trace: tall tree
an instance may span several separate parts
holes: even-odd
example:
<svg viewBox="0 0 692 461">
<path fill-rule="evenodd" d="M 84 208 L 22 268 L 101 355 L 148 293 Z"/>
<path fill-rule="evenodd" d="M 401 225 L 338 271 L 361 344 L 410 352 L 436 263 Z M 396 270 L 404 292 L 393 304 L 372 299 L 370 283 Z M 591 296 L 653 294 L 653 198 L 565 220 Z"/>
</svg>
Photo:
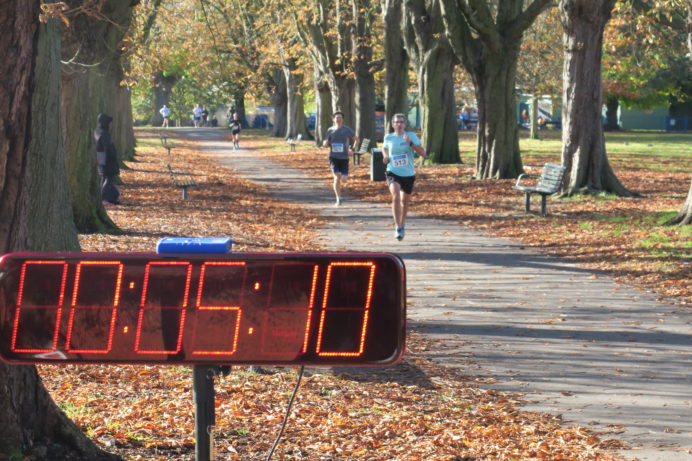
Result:
<svg viewBox="0 0 692 461">
<path fill-rule="evenodd" d="M 566 195 L 604 191 L 623 196 L 634 195 L 622 185 L 610 167 L 606 151 L 601 115 L 603 99 L 602 92 L 601 64 L 604 28 L 610 18 L 615 0 L 560 0 L 560 8 L 564 29 L 563 42 L 565 53 L 563 72 L 564 85 L 563 89 L 562 138 L 563 143 L 562 164 L 567 168 L 569 180 L 563 184 L 562 192 Z"/>
<path fill-rule="evenodd" d="M 274 110 L 274 124 L 271 133 L 272 137 L 285 137 L 287 126 L 287 101 L 286 80 L 282 71 L 277 68 L 273 68 L 266 73 L 266 77 L 268 82 L 267 87 L 270 94 L 270 100 Z"/>
<path fill-rule="evenodd" d="M 79 248 L 66 187 L 66 171 L 64 165 L 64 151 L 60 131 L 59 90 L 59 27 L 55 19 L 39 26 L 39 1 L 29 2 L 7 2 L 0 11 L 0 23 L 3 27 L 0 43 L 6 58 L 0 66 L 0 117 L 4 122 L 0 127 L 0 253 L 15 251 L 73 251 Z M 35 367 L 26 365 L 8 365 L 0 363 L 0 458 L 7 459 L 13 456 L 18 459 L 51 460 L 62 459 L 85 460 L 118 459 L 97 449 L 57 407 L 42 384 Z"/>
<path fill-rule="evenodd" d="M 532 0 L 524 10 L 524 0 L 507 0 L 496 3 L 482 0 L 441 0 L 446 32 L 456 55 L 472 78 L 478 107 L 478 128 L 475 177 L 479 179 L 498 179 L 515 177 L 523 171 L 519 148 L 515 93 L 517 62 L 523 34 L 548 4 L 550 0 Z"/>
<path fill-rule="evenodd" d="M 92 9 L 88 9 L 70 19 L 69 26 L 63 30 L 62 52 L 65 63 L 62 75 L 62 107 L 65 124 L 63 131 L 67 157 L 69 186 L 75 222 L 81 232 L 113 231 L 118 228 L 109 218 L 102 204 L 100 194 L 100 183 L 96 169 L 93 134 L 98 113 L 107 113 L 115 118 L 112 126 L 116 146 L 121 153 L 125 144 L 123 137 L 116 134 L 132 128 L 130 105 L 126 103 L 127 95 L 119 97 L 123 73 L 119 44 L 125 35 L 129 26 L 133 8 L 138 1 L 105 0 Z M 79 9 L 82 0 L 69 0 L 68 4 L 74 9 Z"/>
<path fill-rule="evenodd" d="M 404 24 L 403 19 L 403 0 L 382 0 L 382 10 L 384 26 L 384 50 L 385 84 L 385 133 L 390 132 L 392 118 L 395 113 L 408 113 L 408 76 L 409 58 L 404 46 L 402 30 Z"/>
<path fill-rule="evenodd" d="M 420 106 L 422 115 L 423 142 L 429 159 L 434 163 L 460 163 L 458 141 L 458 127 L 457 122 L 453 72 L 457 60 L 449 43 L 444 35 L 444 28 L 439 0 L 407 0 L 405 4 L 404 17 L 405 24 L 404 39 L 406 49 L 416 71 L 418 81 Z"/>
<path fill-rule="evenodd" d="M 353 66 L 355 78 L 355 97 L 356 121 L 355 128 L 356 136 L 360 139 L 370 139 L 374 147 L 375 139 L 375 81 L 374 74 L 375 64 L 373 60 L 373 47 L 372 30 L 375 24 L 376 7 L 368 0 L 351 0 L 352 12 L 352 46 Z"/>
<path fill-rule="evenodd" d="M 682 207 L 676 216 L 668 221 L 665 225 L 688 225 L 692 224 L 692 180 L 690 186 L 687 198 Z"/>
<path fill-rule="evenodd" d="M 350 126 L 355 126 L 355 82 L 353 77 L 352 58 L 352 43 L 350 23 L 352 12 L 341 0 L 309 0 L 307 9 L 302 2 L 293 2 L 292 11 L 295 26 L 301 40 L 310 54 L 320 76 L 325 79 L 331 95 L 332 113 L 338 110 L 344 113 L 344 123 Z"/>
</svg>

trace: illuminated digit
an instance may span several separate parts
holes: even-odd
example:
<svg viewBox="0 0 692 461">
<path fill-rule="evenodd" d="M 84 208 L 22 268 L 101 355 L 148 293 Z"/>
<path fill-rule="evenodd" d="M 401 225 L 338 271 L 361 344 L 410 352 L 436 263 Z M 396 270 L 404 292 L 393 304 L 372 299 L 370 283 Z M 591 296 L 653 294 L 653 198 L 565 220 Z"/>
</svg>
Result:
<svg viewBox="0 0 692 461">
<path fill-rule="evenodd" d="M 245 282 L 246 268 L 245 262 L 205 262 L 201 268 L 195 315 L 195 332 L 192 350 L 194 355 L 231 355 L 236 352 L 242 313 L 241 306 Z M 209 270 L 214 274 L 209 277 Z"/>
<path fill-rule="evenodd" d="M 123 264 L 117 261 L 82 261 L 76 267 L 72 300 L 68 326 L 66 348 L 68 352 L 77 353 L 107 354 L 111 349 L 120 296 L 123 268 Z M 103 274 L 103 269 L 107 269 L 107 272 L 114 272 L 113 294 L 111 299 L 108 295 L 107 287 L 103 285 L 112 283 L 108 278 L 109 273 Z M 104 327 L 107 322 L 109 330 L 104 335 Z M 86 278 L 82 269 L 91 267 L 87 272 Z M 85 277 L 87 281 L 86 286 L 82 282 Z M 77 318 L 77 328 L 73 327 Z M 108 266 L 116 266 L 114 270 Z M 82 290 L 83 285 L 87 288 Z M 89 299 L 93 297 L 97 299 Z"/>
<path fill-rule="evenodd" d="M 61 261 L 29 261 L 23 263 L 21 268 L 16 311 L 12 332 L 11 343 L 11 351 L 21 353 L 44 353 L 56 350 L 64 296 L 68 264 Z M 60 283 L 55 283 L 58 278 Z"/>
<path fill-rule="evenodd" d="M 320 318 L 316 351 L 319 356 L 356 357 L 363 353 L 366 339 L 376 266 L 373 262 L 333 262 L 328 266 L 325 285 L 325 289 Z M 334 271 L 338 272 L 336 277 Z"/>
<path fill-rule="evenodd" d="M 139 354 L 177 354 L 181 348 L 191 279 L 192 265 L 186 261 L 158 261 L 146 263 L 145 269 L 135 342 L 135 352 Z"/>
<path fill-rule="evenodd" d="M 273 265 L 266 311 L 263 326 L 262 352 L 269 354 L 295 355 L 307 353 L 311 321 L 318 275 L 318 265 L 285 263 Z"/>
</svg>

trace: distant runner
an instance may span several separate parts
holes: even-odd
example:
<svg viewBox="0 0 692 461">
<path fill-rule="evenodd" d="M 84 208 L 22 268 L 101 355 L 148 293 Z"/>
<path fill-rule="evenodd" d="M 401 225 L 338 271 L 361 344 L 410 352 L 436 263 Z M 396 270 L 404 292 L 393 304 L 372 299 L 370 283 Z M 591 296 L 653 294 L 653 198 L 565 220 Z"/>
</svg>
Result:
<svg viewBox="0 0 692 461">
<path fill-rule="evenodd" d="M 162 127 L 169 127 L 169 125 L 170 109 L 164 104 L 162 108 L 160 109 L 160 113 L 163 118 L 163 122 Z"/>
<path fill-rule="evenodd" d="M 234 150 L 239 148 L 239 139 L 240 133 L 242 126 L 238 113 L 234 113 L 232 119 L 229 124 L 231 131 L 233 139 Z"/>
<path fill-rule="evenodd" d="M 323 147 L 330 147 L 329 163 L 334 178 L 333 187 L 336 198 L 335 206 L 339 206 L 343 201 L 342 190 L 348 178 L 349 170 L 349 156 L 353 155 L 352 150 L 357 144 L 358 140 L 353 130 L 349 127 L 343 124 L 343 113 L 338 111 L 333 114 L 334 125 L 327 130 L 326 138 L 323 142 Z"/>
<path fill-rule="evenodd" d="M 383 161 L 387 166 L 386 173 L 386 181 L 392 196 L 392 212 L 395 224 L 395 238 L 400 241 L 405 237 L 405 221 L 415 180 L 414 159 L 415 153 L 426 159 L 426 153 L 415 133 L 404 131 L 407 120 L 405 114 L 395 114 L 392 118 L 393 133 L 386 134 L 383 141 Z"/>
</svg>

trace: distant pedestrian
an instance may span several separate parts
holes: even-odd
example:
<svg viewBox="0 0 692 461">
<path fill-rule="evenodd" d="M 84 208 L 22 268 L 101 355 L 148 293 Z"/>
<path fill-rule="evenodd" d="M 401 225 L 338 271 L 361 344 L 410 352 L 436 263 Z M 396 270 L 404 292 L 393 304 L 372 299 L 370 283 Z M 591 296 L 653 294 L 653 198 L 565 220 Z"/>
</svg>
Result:
<svg viewBox="0 0 692 461">
<path fill-rule="evenodd" d="M 169 125 L 170 109 L 164 104 L 162 108 L 160 109 L 160 113 L 163 118 L 163 122 L 162 127 L 169 127 Z"/>
<path fill-rule="evenodd" d="M 111 138 L 109 131 L 109 126 L 113 118 L 106 114 L 102 113 L 97 116 L 97 127 L 94 132 L 94 137 L 96 141 L 96 154 L 98 171 L 101 179 L 101 193 L 102 203 L 105 207 L 119 204 L 119 198 L 120 194 L 114 183 L 115 177 L 119 176 L 119 165 L 117 157 L 117 152 Z"/>
<path fill-rule="evenodd" d="M 201 120 L 202 126 L 206 127 L 208 122 L 209 111 L 207 107 L 204 107 L 201 113 L 202 122 Z"/>
<path fill-rule="evenodd" d="M 193 109 L 193 116 L 194 124 L 195 128 L 196 128 L 200 127 L 202 114 L 202 108 L 201 108 L 198 103 Z"/>
<path fill-rule="evenodd" d="M 468 111 L 466 109 L 462 109 L 461 116 L 461 121 L 462 129 L 465 130 L 469 128 L 470 115 Z"/>
<path fill-rule="evenodd" d="M 343 113 L 338 111 L 333 114 L 333 119 L 334 125 L 327 130 L 326 138 L 323 142 L 323 147 L 330 147 L 329 162 L 333 177 L 333 188 L 336 198 L 336 206 L 342 205 L 343 197 L 342 192 L 348 178 L 349 170 L 349 156 L 353 155 L 353 149 L 357 145 L 358 139 L 352 129 L 343 123 Z"/>
<path fill-rule="evenodd" d="M 392 197 L 392 210 L 395 226 L 395 238 L 400 241 L 405 237 L 405 222 L 415 180 L 414 159 L 415 153 L 426 159 L 427 157 L 425 150 L 415 133 L 405 131 L 407 117 L 403 114 L 395 114 L 392 119 L 393 132 L 385 135 L 383 142 L 383 161 L 387 166 L 385 174 L 388 187 Z"/>
<path fill-rule="evenodd" d="M 231 131 L 233 139 L 234 150 L 239 148 L 239 139 L 242 126 L 238 113 L 234 113 L 231 120 L 229 124 Z"/>
</svg>

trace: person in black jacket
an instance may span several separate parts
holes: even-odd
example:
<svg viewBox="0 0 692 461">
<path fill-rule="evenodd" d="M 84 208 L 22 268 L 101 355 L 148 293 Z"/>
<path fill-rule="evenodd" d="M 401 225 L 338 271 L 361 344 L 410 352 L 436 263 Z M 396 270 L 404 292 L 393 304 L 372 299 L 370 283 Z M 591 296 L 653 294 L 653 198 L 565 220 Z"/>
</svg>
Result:
<svg viewBox="0 0 692 461">
<path fill-rule="evenodd" d="M 98 170 L 101 180 L 101 190 L 102 202 L 104 206 L 110 206 L 119 204 L 119 199 L 120 193 L 114 183 L 115 177 L 119 175 L 119 165 L 117 157 L 117 152 L 111 138 L 109 131 L 109 126 L 113 118 L 107 114 L 101 113 L 97 119 L 97 127 L 94 132 L 94 136 L 96 141 L 96 153 Z"/>
</svg>

